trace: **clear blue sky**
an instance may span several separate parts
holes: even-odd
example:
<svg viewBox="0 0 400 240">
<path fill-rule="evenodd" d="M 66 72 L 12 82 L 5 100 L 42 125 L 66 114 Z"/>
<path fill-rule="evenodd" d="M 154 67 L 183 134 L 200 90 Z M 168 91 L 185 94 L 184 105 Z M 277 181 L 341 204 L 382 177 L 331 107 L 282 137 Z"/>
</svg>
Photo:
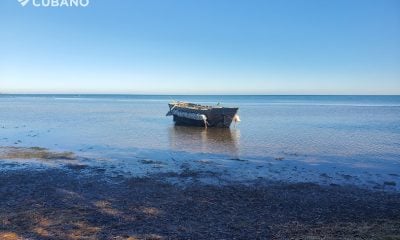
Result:
<svg viewBox="0 0 400 240">
<path fill-rule="evenodd" d="M 16 0 L 0 0 L 0 93 L 149 93 L 208 94 L 400 94 L 400 0 L 279 0 L 273 1 L 259 0 L 92 0 L 88 8 L 35 8 L 31 6 L 22 7 Z"/>
</svg>

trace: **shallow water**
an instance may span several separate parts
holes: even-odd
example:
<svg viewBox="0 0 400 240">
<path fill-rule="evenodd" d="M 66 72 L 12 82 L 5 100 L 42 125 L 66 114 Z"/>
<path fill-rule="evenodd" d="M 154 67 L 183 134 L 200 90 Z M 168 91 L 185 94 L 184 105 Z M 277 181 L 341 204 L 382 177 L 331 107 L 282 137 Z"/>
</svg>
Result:
<svg viewBox="0 0 400 240">
<path fill-rule="evenodd" d="M 330 177 L 340 171 L 359 176 L 366 172 L 364 183 L 372 176 L 381 175 L 380 181 L 393 181 L 400 184 L 397 174 L 400 174 L 400 96 L 161 96 L 139 95 L 0 95 L 0 146 L 36 146 L 59 150 L 73 151 L 88 156 L 125 161 L 128 165 L 131 158 L 154 158 L 164 160 L 172 158 L 177 159 L 211 159 L 215 162 L 229 160 L 244 160 L 258 166 L 266 163 L 290 167 L 311 168 L 318 176 L 326 174 Z M 168 109 L 167 104 L 171 99 L 209 104 L 220 103 L 224 106 L 238 106 L 242 122 L 232 129 L 209 129 L 174 126 L 171 118 L 165 116 Z M 243 169 L 249 169 L 241 163 L 230 167 L 230 171 L 244 174 Z M 285 178 L 295 175 L 286 171 L 287 174 L 276 173 Z M 256 174 L 257 170 L 252 176 L 272 176 L 273 174 Z"/>
</svg>

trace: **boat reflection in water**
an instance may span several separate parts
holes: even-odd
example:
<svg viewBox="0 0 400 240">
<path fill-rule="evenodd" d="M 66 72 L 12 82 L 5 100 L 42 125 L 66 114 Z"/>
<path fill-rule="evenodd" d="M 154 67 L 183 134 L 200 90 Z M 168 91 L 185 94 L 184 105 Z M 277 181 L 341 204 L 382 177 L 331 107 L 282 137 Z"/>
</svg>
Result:
<svg viewBox="0 0 400 240">
<path fill-rule="evenodd" d="M 177 151 L 193 152 L 198 153 L 213 153 L 226 154 L 232 157 L 238 157 L 238 148 L 240 133 L 238 129 L 219 128 L 215 128 L 209 129 L 196 127 L 184 126 L 179 126 L 175 125 L 170 128 L 169 132 L 169 136 L 171 148 Z"/>
</svg>

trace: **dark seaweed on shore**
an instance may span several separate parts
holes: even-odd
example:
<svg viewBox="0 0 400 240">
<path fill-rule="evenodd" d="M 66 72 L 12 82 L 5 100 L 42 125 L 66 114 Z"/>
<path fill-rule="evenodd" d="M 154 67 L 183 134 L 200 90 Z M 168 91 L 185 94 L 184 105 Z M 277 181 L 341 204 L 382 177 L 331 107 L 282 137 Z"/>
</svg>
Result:
<svg viewBox="0 0 400 240">
<path fill-rule="evenodd" d="M 329 186 L 321 186 L 313 184 L 298 184 L 276 183 L 230 184 L 222 186 L 195 184 L 180 186 L 167 183 L 163 177 L 128 178 L 107 176 L 101 171 L 88 167 L 84 175 L 79 168 L 51 169 L 38 171 L 21 170 L 5 172 L 0 175 L 0 239 L 173 239 L 400 239 L 400 194 L 366 190 L 353 187 Z M 190 175 L 191 178 L 196 177 L 195 173 Z M 182 173 L 181 178 L 188 177 Z"/>
</svg>

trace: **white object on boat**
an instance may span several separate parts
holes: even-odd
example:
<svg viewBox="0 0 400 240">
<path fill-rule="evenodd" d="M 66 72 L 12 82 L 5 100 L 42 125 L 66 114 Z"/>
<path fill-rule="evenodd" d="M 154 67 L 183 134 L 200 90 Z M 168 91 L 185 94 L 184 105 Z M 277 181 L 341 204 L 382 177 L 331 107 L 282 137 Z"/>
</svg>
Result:
<svg viewBox="0 0 400 240">
<path fill-rule="evenodd" d="M 236 114 L 233 118 L 233 121 L 236 122 L 240 122 L 241 121 L 239 115 Z"/>
<path fill-rule="evenodd" d="M 199 120 L 206 121 L 207 119 L 206 115 L 202 114 L 186 112 L 181 111 L 172 109 L 170 112 L 171 115 L 177 115 L 175 116 L 186 118 L 195 120 Z"/>
</svg>

